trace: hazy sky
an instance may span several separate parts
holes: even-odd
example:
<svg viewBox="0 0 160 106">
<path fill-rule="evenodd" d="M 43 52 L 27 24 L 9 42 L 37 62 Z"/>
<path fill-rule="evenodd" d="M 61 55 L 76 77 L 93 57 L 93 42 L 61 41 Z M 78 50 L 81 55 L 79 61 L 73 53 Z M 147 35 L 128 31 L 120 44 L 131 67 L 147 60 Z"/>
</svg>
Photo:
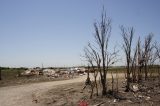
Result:
<svg viewBox="0 0 160 106">
<path fill-rule="evenodd" d="M 154 37 L 159 43 L 160 39 L 160 0 L 0 0 L 0 66 L 21 67 L 30 67 L 39 66 L 43 63 L 45 67 L 50 66 L 63 66 L 84 65 L 84 61 L 82 61 L 80 55 L 83 54 L 83 49 L 87 42 L 93 40 L 93 35 L 94 31 L 93 24 L 94 22 L 99 20 L 101 13 L 102 8 L 104 4 L 108 16 L 112 19 L 112 33 L 110 43 L 110 47 L 111 49 L 115 43 L 121 45 L 122 38 L 121 38 L 119 26 L 122 25 L 129 27 L 132 26 L 135 28 L 135 40 L 139 35 L 142 38 L 149 33 L 152 32 L 156 35 Z"/>
</svg>

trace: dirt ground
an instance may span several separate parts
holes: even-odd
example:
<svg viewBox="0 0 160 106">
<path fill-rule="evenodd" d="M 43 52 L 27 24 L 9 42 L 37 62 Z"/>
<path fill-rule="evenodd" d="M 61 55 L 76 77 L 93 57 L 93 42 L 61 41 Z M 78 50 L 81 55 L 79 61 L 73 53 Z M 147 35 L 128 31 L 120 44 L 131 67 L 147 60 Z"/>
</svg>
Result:
<svg viewBox="0 0 160 106">
<path fill-rule="evenodd" d="M 47 90 L 52 89 L 58 86 L 58 85 L 62 85 L 71 83 L 82 82 L 85 80 L 86 76 L 82 76 L 80 77 L 68 80 L 56 81 L 45 82 L 33 83 L 18 85 L 14 86 L 10 86 L 0 87 L 0 106 L 23 106 L 21 105 L 26 106 L 39 106 L 39 104 L 35 104 L 33 101 L 34 96 L 32 95 L 36 94 L 40 94 L 47 91 Z"/>
<path fill-rule="evenodd" d="M 90 106 L 97 106 L 99 105 L 95 105 L 100 103 L 102 104 L 98 106 L 106 106 L 110 105 L 110 106 L 114 105 L 119 106 L 159 106 L 160 102 L 160 80 L 154 78 L 142 83 L 138 86 L 139 88 L 137 92 L 130 92 L 128 93 L 124 92 L 124 85 L 125 87 L 124 78 L 124 74 L 118 74 L 119 78 L 118 82 L 119 84 L 118 89 L 119 87 L 119 92 L 117 93 L 112 93 L 115 95 L 108 95 L 104 97 L 102 97 L 99 91 L 99 96 L 94 95 L 92 99 L 89 98 L 90 94 L 91 91 L 89 86 L 85 88 L 83 92 L 82 89 L 84 87 L 84 83 L 86 79 L 86 75 L 82 76 L 80 76 L 77 78 L 67 80 L 59 81 L 42 82 L 36 83 L 32 83 L 20 85 L 12 86 L 0 87 L 0 106 L 78 106 L 78 104 L 86 103 Z M 109 80 L 108 83 L 109 85 L 108 90 L 111 89 L 111 80 Z M 107 77 L 111 79 L 111 75 L 109 73 Z M 134 85 L 133 83 L 131 86 Z M 113 86 L 116 87 L 116 85 Z"/>
<path fill-rule="evenodd" d="M 160 104 L 160 84 L 159 79 L 155 78 L 149 79 L 148 81 L 144 81 L 140 84 L 138 86 L 138 91 L 134 92 L 124 92 L 125 88 L 123 87 L 125 86 L 124 79 L 121 78 L 119 81 L 119 92 L 114 92 L 114 97 L 112 94 L 108 94 L 106 97 L 102 97 L 99 91 L 99 96 L 96 96 L 95 92 L 94 95 L 92 99 L 90 99 L 90 94 L 91 90 L 89 86 L 85 89 L 82 91 L 83 86 L 84 88 L 84 83 L 75 83 L 64 85 L 62 85 L 43 93 L 44 94 L 39 95 L 38 94 L 36 98 L 33 98 L 34 103 L 37 104 L 44 106 L 77 106 L 81 103 L 85 103 L 89 104 L 86 106 L 159 106 Z M 111 78 L 108 82 L 109 86 L 108 90 L 109 89 L 111 89 Z M 132 86 L 136 84 L 132 83 L 131 86 Z M 36 94 L 32 96 L 35 97 L 36 95 Z M 84 106 L 86 105 L 81 105 Z"/>
<path fill-rule="evenodd" d="M 67 88 L 66 84 L 70 84 L 75 83 L 84 82 L 86 78 L 86 75 L 82 76 L 80 76 L 76 78 L 67 80 L 58 81 L 42 82 L 37 83 L 21 84 L 23 85 L 10 86 L 0 87 L 0 106 L 31 106 L 42 106 L 40 105 L 44 106 L 43 103 L 39 102 L 40 101 L 38 100 L 36 100 L 39 96 L 40 95 L 41 95 L 52 89 L 53 89 L 61 85 L 64 85 L 64 88 L 66 85 L 66 89 Z M 111 76 L 112 75 L 108 74 L 107 78 L 111 78 Z M 119 76 L 123 76 L 125 74 L 119 74 Z M 39 103 L 35 103 L 35 101 L 36 101 Z"/>
</svg>

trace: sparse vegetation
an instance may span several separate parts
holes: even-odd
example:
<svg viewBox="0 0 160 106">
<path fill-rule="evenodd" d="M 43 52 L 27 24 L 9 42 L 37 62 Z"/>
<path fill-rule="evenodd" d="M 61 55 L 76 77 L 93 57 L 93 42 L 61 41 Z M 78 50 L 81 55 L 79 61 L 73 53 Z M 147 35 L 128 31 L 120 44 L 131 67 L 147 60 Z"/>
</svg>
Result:
<svg viewBox="0 0 160 106">
<path fill-rule="evenodd" d="M 100 96 L 96 96 L 94 93 L 92 99 L 90 99 L 90 94 L 91 90 L 88 86 L 82 93 L 81 90 L 81 89 L 84 84 L 85 83 L 78 83 L 63 85 L 59 86 L 56 88 L 51 89 L 40 96 L 37 95 L 36 101 L 37 99 L 38 101 L 37 105 L 41 104 L 44 106 L 52 105 L 57 106 L 61 105 L 70 106 L 75 106 L 79 105 L 80 101 L 83 101 L 87 103 L 88 105 L 89 106 L 113 106 L 111 105 L 118 106 L 149 106 L 153 105 L 154 106 L 158 106 L 160 102 L 160 100 L 159 95 L 160 97 L 158 81 L 157 79 L 153 80 L 155 81 L 151 80 L 143 82 L 143 84 L 139 86 L 139 91 L 135 92 L 136 93 L 130 92 L 122 92 L 125 90 L 124 83 L 124 78 L 120 77 L 119 78 L 119 91 L 115 97 L 108 95 L 105 97 Z M 112 89 L 110 88 L 112 88 L 111 82 L 112 84 L 112 79 L 108 79 L 108 88 Z M 100 85 L 99 88 L 100 90 Z M 71 88 L 72 86 L 72 90 Z"/>
<path fill-rule="evenodd" d="M 0 100 L 0 104 L 4 103 L 6 105 L 8 101 L 8 97 L 10 96 L 13 98 L 10 98 L 11 104 L 18 103 L 22 105 L 21 101 L 30 104 L 35 104 L 45 106 L 89 106 L 91 105 L 98 106 L 119 105 L 117 106 L 131 105 L 135 106 L 139 105 L 146 106 L 146 105 L 153 106 L 159 106 L 160 102 L 160 46 L 159 41 L 154 41 L 154 33 L 148 33 L 148 35 L 143 37 L 137 36 L 138 40 L 134 38 L 136 33 L 136 28 L 132 27 L 125 27 L 122 25 L 119 29 L 121 33 L 122 42 L 119 42 L 122 48 L 124 62 L 124 66 L 112 66 L 119 61 L 119 51 L 114 45 L 110 46 L 110 42 L 109 42 L 112 37 L 112 23 L 111 18 L 107 17 L 106 11 L 103 9 L 99 21 L 95 21 L 93 25 L 93 35 L 94 41 L 90 41 L 84 49 L 84 57 L 87 63 L 86 66 L 72 67 L 68 68 L 64 67 L 55 68 L 55 67 L 44 68 L 42 63 L 42 68 L 38 67 L 34 68 L 18 68 L 0 67 L 0 97 L 5 97 Z M 49 22 L 45 21 L 45 26 L 52 21 L 46 16 L 42 18 L 48 18 Z M 69 40 L 67 39 L 64 40 L 60 39 L 59 45 L 63 46 L 62 42 Z M 12 22 L 7 18 L 3 17 L 4 21 L 9 20 L 8 23 Z M 33 24 L 36 24 L 43 19 L 39 19 Z M 64 27 L 56 26 L 56 30 Z M 11 28 L 6 26 L 10 25 L 10 24 L 6 24 L 5 28 Z M 34 16 L 29 18 L 38 19 Z M 38 45 L 39 43 L 36 42 L 32 44 Z M 41 60 L 50 58 L 43 56 L 45 57 Z M 59 24 L 58 22 L 53 22 L 50 26 L 54 23 Z M 43 31 L 48 31 L 47 27 Z M 34 34 L 39 34 L 33 30 Z M 23 85 L 21 86 L 11 86 L 13 85 Z M 39 37 L 35 37 L 33 40 L 37 39 Z M 50 50 L 48 48 L 41 50 Z M 85 77 L 86 81 L 82 82 Z M 9 17 L 11 13 L 7 13 Z M 65 23 L 61 19 L 61 23 Z M 47 37 L 45 38 L 49 39 L 52 37 Z M 42 39 L 38 39 L 39 41 L 43 41 Z M 61 13 L 62 17 L 65 14 Z M 31 48 L 30 50 L 34 50 L 36 49 Z M 21 12 L 15 13 L 15 14 L 19 14 Z M 16 24 L 10 23 L 14 26 Z M 21 29 L 20 35 L 23 31 Z M 41 36 L 45 35 L 43 32 Z M 67 7 L 65 5 L 61 7 Z M 15 19 L 14 13 L 13 15 L 14 19 Z M 78 14 L 78 18 L 81 14 Z M 24 29 L 28 27 L 26 25 Z M 65 33 L 59 33 L 64 35 Z M 59 59 L 58 55 L 56 59 Z M 64 81 L 58 81 L 60 80 L 66 80 Z M 54 82 L 48 82 L 50 81 L 56 81 Z M 43 83 L 37 83 L 42 81 Z M 38 84 L 30 84 L 32 83 L 36 83 Z M 50 11 L 52 9 L 49 7 Z M 13 30 L 12 32 L 17 32 Z M 6 35 L 4 32 L 2 34 Z M 39 7 L 46 6 L 44 5 Z M 27 23 L 28 21 L 24 22 Z M 39 28 L 42 29 L 43 27 Z M 47 33 L 50 34 L 51 32 Z M 9 59 L 10 57 L 6 58 Z"/>
<path fill-rule="evenodd" d="M 89 43 L 87 47 L 86 47 L 84 51 L 85 53 L 85 58 L 87 59 L 88 63 L 92 68 L 91 68 L 94 72 L 94 76 L 95 80 L 94 81 L 97 91 L 98 91 L 97 82 L 96 77 L 97 79 L 98 72 L 100 76 L 100 80 L 102 88 L 102 95 L 105 96 L 106 96 L 107 92 L 107 79 L 106 77 L 109 70 L 109 66 L 113 65 L 117 60 L 116 58 L 118 51 L 114 50 L 115 51 L 111 53 L 108 49 L 110 36 L 111 36 L 111 19 L 106 16 L 106 14 L 105 10 L 103 10 L 101 15 L 101 19 L 99 23 L 94 23 L 95 32 L 94 37 L 96 42 L 94 43 L 96 44 L 91 44 Z M 98 92 L 97 94 L 98 97 Z M 96 70 L 95 68 L 96 66 Z"/>
<path fill-rule="evenodd" d="M 111 54 L 108 50 L 109 41 L 111 34 L 111 19 L 106 17 L 106 14 L 103 9 L 101 18 L 101 22 L 97 24 L 96 22 L 94 25 L 95 31 L 95 35 L 94 35 L 96 43 L 94 44 L 88 44 L 84 51 L 86 60 L 91 67 L 91 69 L 94 73 L 94 81 L 96 85 L 99 85 L 99 89 L 103 90 L 102 91 L 102 96 L 112 95 L 114 98 L 118 99 L 122 98 L 117 95 L 119 91 L 118 73 L 117 75 L 116 73 L 116 77 L 115 77 L 113 76 L 113 72 L 117 72 L 117 70 L 125 73 L 126 77 L 125 86 L 125 91 L 127 92 L 131 92 L 135 93 L 140 90 L 137 88 L 143 85 L 142 82 L 154 79 L 158 80 L 157 79 L 157 77 L 160 77 L 159 70 L 159 65 L 160 64 L 156 65 L 156 62 L 159 58 L 159 48 L 156 43 L 155 45 L 153 42 L 153 34 L 151 33 L 146 36 L 144 42 L 141 42 L 140 36 L 135 47 L 132 43 L 134 36 L 135 30 L 133 27 L 129 28 L 126 28 L 123 26 L 120 27 L 123 42 L 122 46 L 124 51 L 126 64 L 126 67 L 120 68 L 119 69 L 113 68 L 108 68 L 118 60 L 117 57 L 118 51 L 114 50 L 115 51 Z M 108 72 L 110 72 L 112 77 L 111 80 L 111 90 L 106 88 L 108 88 L 108 84 L 107 82 L 108 78 L 106 77 Z M 97 84 L 97 74 L 100 74 L 100 79 L 99 77 L 100 82 L 101 83 Z M 95 95 L 93 93 L 93 88 L 91 88 L 91 95 Z M 115 79 L 116 78 L 116 91 L 115 88 Z M 114 92 L 117 91 L 117 93 Z"/>
</svg>

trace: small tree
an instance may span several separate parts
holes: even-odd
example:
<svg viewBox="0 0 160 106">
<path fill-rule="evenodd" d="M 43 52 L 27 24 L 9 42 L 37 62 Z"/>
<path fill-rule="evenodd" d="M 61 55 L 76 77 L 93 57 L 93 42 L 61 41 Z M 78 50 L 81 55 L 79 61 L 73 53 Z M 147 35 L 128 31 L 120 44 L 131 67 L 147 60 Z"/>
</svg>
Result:
<svg viewBox="0 0 160 106">
<path fill-rule="evenodd" d="M 139 36 L 137 47 L 137 52 L 138 64 L 137 62 L 138 66 L 138 76 L 137 74 L 138 79 L 137 77 L 138 83 L 142 80 L 142 69 L 144 65 L 143 66 L 144 62 L 143 55 L 142 55 L 141 42 L 140 38 Z"/>
<path fill-rule="evenodd" d="M 94 79 L 94 83 L 91 83 L 91 89 L 92 89 L 90 98 L 92 98 L 93 92 L 94 87 L 96 87 L 96 94 L 98 97 L 98 88 L 97 79 L 98 71 L 95 66 L 95 65 L 99 66 L 100 64 L 100 60 L 98 55 L 94 49 L 92 48 L 90 44 L 88 44 L 88 49 L 87 46 L 84 50 L 85 54 L 85 59 L 86 57 L 87 61 L 91 67 L 91 69 L 94 73 L 93 72 Z"/>
<path fill-rule="evenodd" d="M 92 70 L 94 71 L 93 75 L 94 77 L 94 81 L 96 89 L 96 94 L 98 97 L 98 90 L 97 77 L 99 71 L 100 73 L 101 67 L 100 68 L 101 61 L 100 57 L 98 53 L 98 51 L 97 53 L 89 43 L 88 46 L 90 49 L 92 53 L 91 55 L 92 55 L 94 63 L 95 61 L 95 66 L 94 66 L 92 62 L 91 66 L 92 64 Z M 96 65 L 98 67 L 95 67 Z"/>
<path fill-rule="evenodd" d="M 106 14 L 104 10 L 102 12 L 101 18 L 101 22 L 99 23 L 94 23 L 95 33 L 95 37 L 96 43 L 98 47 L 98 50 L 96 50 L 101 52 L 98 52 L 100 57 L 100 59 L 102 62 L 102 69 L 100 69 L 100 76 L 102 87 L 102 95 L 106 95 L 107 92 L 106 79 L 107 81 L 106 77 L 108 69 L 108 66 L 106 69 L 106 64 L 109 64 L 105 62 L 107 62 L 108 46 L 109 40 L 111 33 L 111 19 L 106 17 Z"/>
<path fill-rule="evenodd" d="M 136 62 L 137 62 L 137 49 L 139 49 L 137 48 L 137 45 L 135 49 L 133 58 L 131 59 L 131 73 L 132 73 L 132 82 L 136 82 L 136 70 L 137 70 L 137 63 Z M 138 44 L 137 44 L 138 45 Z"/>
<path fill-rule="evenodd" d="M 145 76 L 145 81 L 147 79 L 148 75 L 148 65 L 150 57 L 150 55 L 152 51 L 153 47 L 152 42 L 153 34 L 151 33 L 145 38 L 144 51 L 143 56 L 144 60 L 144 64 Z"/>
<path fill-rule="evenodd" d="M 134 29 L 132 28 L 134 27 L 130 28 L 127 29 L 122 26 L 120 28 L 122 33 L 122 37 L 124 42 L 123 44 L 123 48 L 126 56 L 127 68 L 127 81 L 126 90 L 124 91 L 128 92 L 130 90 L 129 85 L 130 87 L 130 82 L 131 78 L 130 80 L 131 66 L 131 55 L 132 45 L 132 41 L 134 33 Z"/>
<path fill-rule="evenodd" d="M 96 42 L 92 45 L 90 44 L 88 45 L 88 49 L 85 50 L 88 51 L 84 53 L 87 53 L 87 59 L 88 57 L 91 59 L 88 59 L 90 64 L 91 64 L 93 70 L 95 70 L 96 73 L 93 75 L 96 77 L 98 73 L 96 72 L 99 72 L 100 76 L 100 80 L 102 89 L 102 94 L 104 97 L 107 93 L 107 78 L 106 78 L 109 66 L 115 63 L 116 61 L 116 57 L 118 52 L 114 50 L 113 54 L 112 52 L 111 54 L 108 50 L 109 39 L 111 34 L 111 19 L 106 17 L 106 13 L 105 13 L 104 9 L 103 9 L 101 17 L 101 21 L 99 23 L 97 22 L 94 23 L 95 32 L 94 37 Z M 94 65 L 95 64 L 95 65 L 97 69 L 96 70 L 94 66 Z M 93 60 L 94 62 L 95 63 L 93 65 Z M 89 57 L 88 55 L 89 53 Z"/>
<path fill-rule="evenodd" d="M 159 64 L 160 62 L 160 44 L 159 46 L 156 42 L 155 44 L 156 52 L 157 59 L 158 57 L 158 62 Z M 158 64 L 158 68 L 159 79 L 160 81 L 160 65 Z"/>
</svg>

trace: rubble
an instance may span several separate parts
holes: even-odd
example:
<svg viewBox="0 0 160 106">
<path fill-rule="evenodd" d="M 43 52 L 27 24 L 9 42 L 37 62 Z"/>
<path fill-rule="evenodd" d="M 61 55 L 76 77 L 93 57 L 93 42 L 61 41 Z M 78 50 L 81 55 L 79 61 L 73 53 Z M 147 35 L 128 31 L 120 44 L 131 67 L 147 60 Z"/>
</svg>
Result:
<svg viewBox="0 0 160 106">
<path fill-rule="evenodd" d="M 139 89 L 138 85 L 133 85 L 132 88 L 134 89 L 131 89 L 135 92 L 139 91 Z"/>
<path fill-rule="evenodd" d="M 115 103 L 119 101 L 118 99 L 114 99 L 113 103 L 114 102 Z"/>
<path fill-rule="evenodd" d="M 85 75 L 85 70 L 86 72 L 85 68 L 70 68 L 72 69 L 68 68 L 29 68 L 20 74 L 23 76 L 28 76 L 26 77 L 32 76 L 36 76 L 34 75 L 38 76 L 40 75 L 42 76 L 54 78 L 74 78 L 74 76 L 81 76 Z"/>
<path fill-rule="evenodd" d="M 146 99 L 147 101 L 150 100 L 151 97 L 146 97 L 145 101 Z"/>
</svg>

